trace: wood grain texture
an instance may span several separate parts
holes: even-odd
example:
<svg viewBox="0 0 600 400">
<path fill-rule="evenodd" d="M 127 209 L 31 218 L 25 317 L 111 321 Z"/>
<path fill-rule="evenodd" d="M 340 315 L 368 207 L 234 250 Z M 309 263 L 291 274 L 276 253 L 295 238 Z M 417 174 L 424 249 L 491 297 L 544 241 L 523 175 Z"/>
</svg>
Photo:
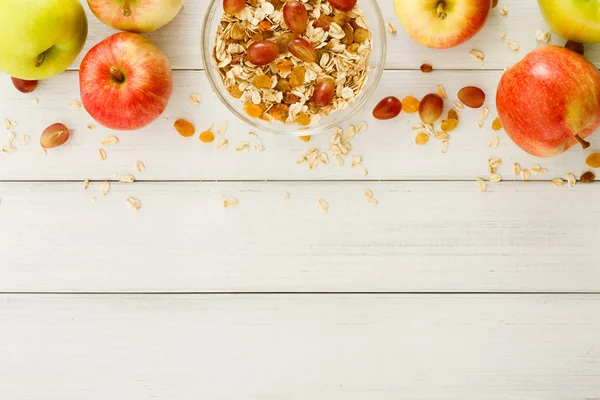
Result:
<svg viewBox="0 0 600 400">
<path fill-rule="evenodd" d="M 553 159 L 540 159 L 527 155 L 510 140 L 504 131 L 494 132 L 491 127 L 495 113 L 495 90 L 501 75 L 501 71 L 440 71 L 428 74 L 412 71 L 389 71 L 364 112 L 352 120 L 353 124 L 365 119 L 370 127 L 354 140 L 351 155 L 363 156 L 364 168 L 351 168 L 351 159 L 347 156 L 345 167 L 339 167 L 332 157 L 330 164 L 311 171 L 304 165 L 296 165 L 296 161 L 312 146 L 326 152 L 330 145 L 331 134 L 317 135 L 307 144 L 295 137 L 261 134 L 260 138 L 266 150 L 260 154 L 253 149 L 246 155 L 237 154 L 234 147 L 243 142 L 248 142 L 253 146 L 256 140 L 248 135 L 252 128 L 239 121 L 213 96 L 203 71 L 180 71 L 175 74 L 175 91 L 168 108 L 160 119 L 143 130 L 132 132 L 115 132 L 97 125 L 83 109 L 73 111 L 67 105 L 79 97 L 77 72 L 69 72 L 43 83 L 35 94 L 25 95 L 12 90 L 9 78 L 0 82 L 0 116 L 18 122 L 15 128 L 17 151 L 13 153 L 0 153 L 0 180 L 55 180 L 112 179 L 121 174 L 134 172 L 133 167 L 137 160 L 142 160 L 148 168 L 136 178 L 143 180 L 389 180 L 472 180 L 479 176 L 488 177 L 487 160 L 491 157 L 500 157 L 505 161 L 500 173 L 507 179 L 512 179 L 512 163 L 519 162 L 525 169 L 539 163 L 550 171 L 544 176 L 532 175 L 532 179 L 550 180 L 570 172 L 578 176 L 586 170 L 585 157 L 593 151 L 600 151 L 600 139 L 594 135 L 590 139 L 594 145 L 587 151 L 577 148 Z M 399 118 L 389 121 L 378 121 L 371 117 L 371 110 L 381 98 L 390 95 L 422 97 L 443 83 L 448 93 L 447 108 L 453 103 L 459 89 L 467 85 L 477 85 L 486 91 L 490 114 L 483 130 L 477 126 L 480 110 L 466 110 L 460 113 L 460 125 L 451 135 L 448 152 L 442 155 L 439 142 L 433 139 L 425 146 L 416 146 L 411 126 L 419 121 L 418 115 L 402 113 Z M 197 137 L 183 139 L 173 128 L 174 120 L 182 117 L 192 121 L 200 132 L 213 124 L 217 129 L 225 120 L 229 124 L 226 134 L 211 144 L 202 144 Z M 49 151 L 46 156 L 39 156 L 39 137 L 44 128 L 59 120 L 72 129 L 72 137 L 65 146 Z M 118 145 L 106 148 L 108 159 L 102 162 L 98 155 L 102 139 L 110 135 L 117 135 L 121 141 Z M 199 106 L 191 103 L 188 96 L 192 93 L 201 93 L 204 101 Z M 216 150 L 216 143 L 224 137 L 229 140 L 229 149 Z M 495 135 L 501 139 L 498 148 L 489 148 L 488 144 Z M 32 137 L 32 143 L 22 146 L 22 138 L 26 133 Z M 97 126 L 92 132 L 86 128 L 90 123 Z M 39 105 L 31 104 L 34 97 L 39 98 Z M 369 176 L 362 175 L 365 167 Z"/>
<path fill-rule="evenodd" d="M 600 272 L 596 247 L 600 216 L 600 204 L 589 200 L 600 196 L 600 184 L 555 188 L 550 183 L 490 185 L 489 193 L 479 193 L 475 182 L 435 183 L 360 182 L 250 183 L 154 183 L 114 184 L 106 198 L 100 194 L 100 183 L 94 183 L 84 192 L 82 183 L 0 183 L 0 254 L 0 292 L 419 292 L 484 292 L 547 291 L 600 292 Z M 142 209 L 136 212 L 125 206 L 129 195 L 141 200 Z M 238 198 L 238 208 L 224 210 L 224 198 Z M 380 205 L 369 205 L 363 192 L 370 188 Z M 317 203 L 321 198 L 329 204 L 329 213 L 317 211 Z"/>
<path fill-rule="evenodd" d="M 0 356 L 0 385 L 4 397 L 12 399 L 91 400 L 111 398 L 116 393 L 129 400 L 206 398 L 228 400 L 303 399 L 312 398 L 339 400 L 438 400 L 513 399 L 546 400 L 596 399 L 600 391 L 600 316 L 600 296 L 428 296 L 222 296 L 49 296 L 1 295 L 0 300 Z"/>
<path fill-rule="evenodd" d="M 395 17 L 392 0 L 380 0 L 379 4 L 386 21 L 392 21 L 399 32 L 395 35 L 388 34 L 388 48 L 386 69 L 418 69 L 423 62 L 431 63 L 437 69 L 493 69 L 500 70 L 515 63 L 538 45 L 535 40 L 536 30 L 549 31 L 534 0 L 501 0 L 497 8 L 492 11 L 490 18 L 482 31 L 470 41 L 458 47 L 443 51 L 428 49 L 413 42 L 404 31 Z M 201 57 L 201 29 L 205 11 L 209 5 L 209 0 L 188 0 L 179 16 L 164 28 L 147 36 L 152 40 L 167 54 L 174 69 L 203 69 Z M 77 69 L 82 58 L 91 47 L 110 35 L 117 32 L 102 24 L 90 11 L 85 4 L 89 19 L 90 32 L 86 46 L 71 68 Z M 586 56 L 600 67 L 600 46 L 586 46 Z M 474 60 L 468 52 L 472 49 L 478 49 L 485 53 L 485 59 L 482 63 Z M 510 50 L 507 44 L 508 39 L 517 42 L 521 49 L 517 52 Z M 504 6 L 508 7 L 509 13 L 507 17 L 501 17 L 499 10 Z M 552 43 L 562 45 L 566 41 L 554 35 Z M 505 32 L 508 37 L 504 40 L 500 38 L 500 32 Z"/>
</svg>

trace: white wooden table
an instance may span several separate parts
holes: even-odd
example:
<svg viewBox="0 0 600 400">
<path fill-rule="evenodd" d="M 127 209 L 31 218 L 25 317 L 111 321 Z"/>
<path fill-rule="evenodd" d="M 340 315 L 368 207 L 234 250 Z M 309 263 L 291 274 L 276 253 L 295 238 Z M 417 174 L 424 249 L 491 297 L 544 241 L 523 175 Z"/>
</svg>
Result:
<svg viewBox="0 0 600 400">
<path fill-rule="evenodd" d="M 352 155 L 363 155 L 364 165 L 358 169 L 331 163 L 310 171 L 295 162 L 311 146 L 326 152 L 331 135 L 315 137 L 310 142 L 258 133 L 266 151 L 237 154 L 234 147 L 241 142 L 255 143 L 249 127 L 235 120 L 210 92 L 200 59 L 200 26 L 207 0 L 189 0 L 176 21 L 150 37 L 169 55 L 174 69 L 175 88 L 171 103 L 160 120 L 140 132 L 118 133 L 119 145 L 107 147 L 107 160 L 98 159 L 101 139 L 114 133 L 102 128 L 86 129 L 93 122 L 83 109 L 71 110 L 67 105 L 78 98 L 78 60 L 69 71 L 43 84 L 30 96 L 17 93 L 6 76 L 0 80 L 0 117 L 15 121 L 17 152 L 0 155 L 0 399 L 224 399 L 228 400 L 307 399 L 379 400 L 418 399 L 600 399 L 600 184 L 552 187 L 550 179 L 584 172 L 586 151 L 575 149 L 551 160 L 538 160 L 520 151 L 503 132 L 492 132 L 495 88 L 505 66 L 511 65 L 536 46 L 535 30 L 547 30 L 533 0 L 499 0 L 510 12 L 503 18 L 497 8 L 483 32 L 466 45 L 447 51 L 426 50 L 411 42 L 397 23 L 398 35 L 388 35 L 387 72 L 367 111 L 350 123 L 366 120 L 369 128 L 355 138 Z M 483 129 L 477 128 L 478 111 L 464 111 L 445 155 L 435 140 L 423 147 L 416 146 L 410 128 L 417 116 L 404 114 L 391 122 L 375 122 L 368 111 L 385 95 L 424 95 L 442 83 L 453 101 L 461 86 L 478 85 L 487 91 L 490 116 Z M 177 136 L 171 124 L 181 116 L 194 122 L 199 129 L 227 121 L 228 150 Z M 59 120 L 75 130 L 68 144 L 41 156 L 37 144 L 42 128 Z M 487 159 L 502 157 L 502 183 L 489 185 L 487 193 L 479 193 L 474 179 L 488 176 Z M 526 168 L 538 163 L 549 171 L 525 183 L 511 174 L 514 161 Z M 112 33 L 90 14 L 90 34 L 86 49 Z M 600 67 L 600 46 L 587 46 L 587 56 Z M 134 212 L 124 204 L 130 195 L 141 200 L 142 209 Z M 392 0 L 380 1 L 387 20 L 392 20 Z M 476 62 L 468 53 L 474 48 L 485 52 L 485 62 Z M 237 198 L 240 206 L 225 211 L 223 197 Z M 370 188 L 380 205 L 369 206 L 363 192 Z M 118 183 L 119 174 L 135 174 L 135 184 Z M 99 188 L 106 179 L 113 183 L 110 193 L 103 197 Z M 436 69 L 427 75 L 417 69 L 426 61 Z M 191 92 L 203 95 L 201 106 L 189 102 Z M 320 198 L 329 204 L 328 214 L 316 210 Z M 505 42 L 515 40 L 522 50 L 513 53 Z M 501 138 L 497 149 L 486 146 L 496 134 Z M 133 169 L 138 159 L 147 167 L 142 174 Z M 600 150 L 600 136 L 595 136 L 591 150 Z M 32 135 L 32 143 L 22 145 L 24 134 Z M 82 189 L 85 178 L 92 181 L 87 192 Z"/>
</svg>

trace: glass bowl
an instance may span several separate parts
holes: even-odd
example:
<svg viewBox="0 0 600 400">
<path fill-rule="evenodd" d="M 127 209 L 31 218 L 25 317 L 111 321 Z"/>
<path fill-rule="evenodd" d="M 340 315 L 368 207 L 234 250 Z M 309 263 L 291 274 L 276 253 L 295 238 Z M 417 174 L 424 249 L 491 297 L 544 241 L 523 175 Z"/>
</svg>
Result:
<svg viewBox="0 0 600 400">
<path fill-rule="evenodd" d="M 205 15 L 203 26 L 202 49 L 203 62 L 206 74 L 211 85 L 216 94 L 229 110 L 242 120 L 258 130 L 279 134 L 294 135 L 312 135 L 328 131 L 346 121 L 360 111 L 372 95 L 380 81 L 384 69 L 386 49 L 386 31 L 380 8 L 375 0 L 358 0 L 358 5 L 362 8 L 365 19 L 372 35 L 372 49 L 369 61 L 370 68 L 367 74 L 367 80 L 361 92 L 348 107 L 342 110 L 333 111 L 327 116 L 321 118 L 317 123 L 306 126 L 300 126 L 296 124 L 287 124 L 277 121 L 270 123 L 257 118 L 252 118 L 245 113 L 242 101 L 231 96 L 224 86 L 213 59 L 212 54 L 215 42 L 217 28 L 224 12 L 222 4 L 223 0 L 212 0 Z"/>
</svg>

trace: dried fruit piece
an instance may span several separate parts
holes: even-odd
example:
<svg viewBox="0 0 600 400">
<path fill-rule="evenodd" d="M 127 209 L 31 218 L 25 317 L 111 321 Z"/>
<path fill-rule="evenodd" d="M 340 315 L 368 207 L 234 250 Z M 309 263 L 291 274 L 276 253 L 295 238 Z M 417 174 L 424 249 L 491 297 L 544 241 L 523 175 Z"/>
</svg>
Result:
<svg viewBox="0 0 600 400">
<path fill-rule="evenodd" d="M 40 139 L 40 143 L 43 148 L 48 149 L 57 147 L 63 145 L 69 138 L 69 130 L 64 124 L 60 123 L 55 123 L 46 128 L 43 132 Z"/>
<path fill-rule="evenodd" d="M 587 171 L 581 175 L 580 180 L 583 183 L 590 183 L 594 181 L 595 179 L 596 178 L 594 173 L 590 171 Z"/>
<path fill-rule="evenodd" d="M 291 32 L 287 32 L 279 36 L 275 41 L 279 48 L 280 53 L 286 53 L 288 45 L 291 40 L 297 36 Z"/>
<path fill-rule="evenodd" d="M 283 104 L 279 103 L 274 105 L 268 110 L 268 114 L 272 117 L 282 122 L 286 122 L 287 119 L 289 115 L 289 107 L 285 104 Z"/>
<path fill-rule="evenodd" d="M 314 90 L 313 96 L 312 98 L 316 105 L 323 107 L 330 105 L 333 100 L 335 93 L 335 86 L 333 80 L 327 79 L 317 84 Z"/>
<path fill-rule="evenodd" d="M 302 66 L 298 66 L 294 67 L 290 75 L 289 80 L 290 86 L 293 87 L 291 88 L 300 86 L 304 84 L 304 81 L 306 72 L 306 68 Z M 299 98 L 295 101 L 298 102 Z"/>
<path fill-rule="evenodd" d="M 429 73 L 433 71 L 433 67 L 429 64 L 422 64 L 420 67 L 421 72 L 425 73 Z"/>
<path fill-rule="evenodd" d="M 263 31 L 264 32 L 268 31 L 272 28 L 273 24 L 271 21 L 265 18 L 264 20 L 259 23 L 259 30 Z"/>
<path fill-rule="evenodd" d="M 370 38 L 371 34 L 368 30 L 358 27 L 360 28 L 355 29 L 354 34 L 354 43 L 360 44 L 364 42 Z"/>
<path fill-rule="evenodd" d="M 179 134 L 184 137 L 190 137 L 194 135 L 196 131 L 194 125 L 188 121 L 184 119 L 179 119 L 174 122 L 174 127 Z"/>
<path fill-rule="evenodd" d="M 248 101 L 244 103 L 244 109 L 247 114 L 251 117 L 256 118 L 260 117 L 263 113 L 263 109 L 259 106 L 250 101 Z"/>
<path fill-rule="evenodd" d="M 295 118 L 295 120 L 298 125 L 305 126 L 309 125 L 311 121 L 309 115 L 305 113 L 298 113 Z"/>
<path fill-rule="evenodd" d="M 342 43 L 343 43 L 347 46 L 351 45 L 354 41 L 354 30 L 350 25 L 346 23 L 347 24 L 341 25 L 345 35 L 342 39 Z"/>
<path fill-rule="evenodd" d="M 315 62 L 316 58 L 316 51 L 312 45 L 309 41 L 300 37 L 292 39 L 288 45 L 288 49 L 294 56 L 303 61 L 308 62 Z"/>
<path fill-rule="evenodd" d="M 472 86 L 468 86 L 461 89 L 458 93 L 458 97 L 461 102 L 465 105 L 471 108 L 477 108 L 481 107 L 484 103 L 486 98 L 485 94 L 482 90 L 477 87 Z"/>
<path fill-rule="evenodd" d="M 502 124 L 499 118 L 497 118 L 493 121 L 492 125 L 492 129 L 495 131 L 498 131 L 502 129 Z"/>
<path fill-rule="evenodd" d="M 311 138 L 311 136 L 299 136 L 299 139 L 305 142 L 309 142 Z"/>
<path fill-rule="evenodd" d="M 580 43 L 570 40 L 568 40 L 565 45 L 564 47 L 577 53 L 583 56 L 584 54 L 584 47 L 582 43 Z"/>
<path fill-rule="evenodd" d="M 321 15 L 314 23 L 313 21 L 313 26 L 316 28 L 321 28 L 326 31 L 328 31 L 332 22 L 334 22 L 333 18 L 327 15 Z"/>
<path fill-rule="evenodd" d="M 456 128 L 458 124 L 458 120 L 454 119 L 450 119 L 442 121 L 440 128 L 445 132 L 450 132 Z"/>
<path fill-rule="evenodd" d="M 405 96 L 402 100 L 402 109 L 407 113 L 412 114 L 418 111 L 420 103 L 418 99 L 412 96 Z"/>
<path fill-rule="evenodd" d="M 415 141 L 415 143 L 418 145 L 425 145 L 429 140 L 429 135 L 425 133 L 420 133 L 416 136 Z"/>
<path fill-rule="evenodd" d="M 242 94 L 243 96 L 243 91 L 241 91 L 238 84 L 237 84 L 229 88 L 228 89 L 228 90 L 232 97 L 236 98 L 237 99 L 241 98 Z"/>
<path fill-rule="evenodd" d="M 253 80 L 253 84 L 256 88 L 263 89 L 271 88 L 272 82 L 271 78 L 266 75 L 262 74 L 260 75 L 256 75 Z"/>
<path fill-rule="evenodd" d="M 345 11 L 349 11 L 354 7 L 357 2 L 357 0 L 327 0 L 330 5 L 334 8 L 338 10 Z"/>
<path fill-rule="evenodd" d="M 294 0 L 285 4 L 283 8 L 283 16 L 285 23 L 290 31 L 296 34 L 302 34 L 306 29 L 307 24 L 308 20 L 308 14 L 305 6 L 301 2 Z"/>
<path fill-rule="evenodd" d="M 443 99 L 439 95 L 431 93 L 425 96 L 421 101 L 419 107 L 419 115 L 422 121 L 426 124 L 434 124 L 439 118 L 442 114 L 444 108 Z"/>
<path fill-rule="evenodd" d="M 279 47 L 276 43 L 266 40 L 260 40 L 251 44 L 247 49 L 247 53 L 248 59 L 252 64 L 260 66 L 268 64 L 277 58 L 279 54 Z"/>
<path fill-rule="evenodd" d="M 453 119 L 458 121 L 459 119 L 458 114 L 455 109 L 451 109 L 448 111 L 447 118 L 448 120 Z"/>
<path fill-rule="evenodd" d="M 246 4 L 245 0 L 223 0 L 223 8 L 226 13 L 230 14 L 234 14 L 239 12 L 243 10 Z"/>
<path fill-rule="evenodd" d="M 214 133 L 210 130 L 209 130 L 202 132 L 199 136 L 199 140 L 204 143 L 209 143 L 213 142 L 215 137 Z"/>
<path fill-rule="evenodd" d="M 11 78 L 14 86 L 19 92 L 26 93 L 30 93 L 34 91 L 37 87 L 38 85 L 38 81 L 36 80 L 24 80 L 13 77 Z"/>
<path fill-rule="evenodd" d="M 289 105 L 291 105 L 296 103 L 301 100 L 300 99 L 298 96 L 290 93 L 286 93 L 283 100 L 284 104 Z"/>
<path fill-rule="evenodd" d="M 393 96 L 389 96 L 381 100 L 376 106 L 373 111 L 374 118 L 381 120 L 385 120 L 393 118 L 400 114 L 402 110 L 402 103 L 397 97 Z"/>
<path fill-rule="evenodd" d="M 590 155 L 589 155 L 586 160 L 586 164 L 592 168 L 600 168 L 600 153 L 594 153 Z"/>
</svg>

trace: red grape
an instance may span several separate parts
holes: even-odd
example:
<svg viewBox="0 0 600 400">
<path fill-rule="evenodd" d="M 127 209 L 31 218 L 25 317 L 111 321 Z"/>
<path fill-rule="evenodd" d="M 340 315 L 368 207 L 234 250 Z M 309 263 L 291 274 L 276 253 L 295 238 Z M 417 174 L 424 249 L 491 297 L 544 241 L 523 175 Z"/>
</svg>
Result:
<svg viewBox="0 0 600 400">
<path fill-rule="evenodd" d="M 308 14 L 305 6 L 298 1 L 294 0 L 285 4 L 283 11 L 283 17 L 285 22 L 287 26 L 290 31 L 296 34 L 302 34 L 306 30 L 308 19 Z"/>
<path fill-rule="evenodd" d="M 389 96 L 380 101 L 376 106 L 373 111 L 373 115 L 376 119 L 385 120 L 393 118 L 400 114 L 402 110 L 402 103 L 397 97 L 393 96 Z"/>
<path fill-rule="evenodd" d="M 259 66 L 268 64 L 277 58 L 279 54 L 279 47 L 276 43 L 266 40 L 262 40 L 252 43 L 247 49 L 248 60 L 252 63 Z"/>
<path fill-rule="evenodd" d="M 316 59 L 316 51 L 309 41 L 303 38 L 298 37 L 291 40 L 288 46 L 288 50 L 296 57 L 306 62 L 314 62 Z"/>
</svg>

